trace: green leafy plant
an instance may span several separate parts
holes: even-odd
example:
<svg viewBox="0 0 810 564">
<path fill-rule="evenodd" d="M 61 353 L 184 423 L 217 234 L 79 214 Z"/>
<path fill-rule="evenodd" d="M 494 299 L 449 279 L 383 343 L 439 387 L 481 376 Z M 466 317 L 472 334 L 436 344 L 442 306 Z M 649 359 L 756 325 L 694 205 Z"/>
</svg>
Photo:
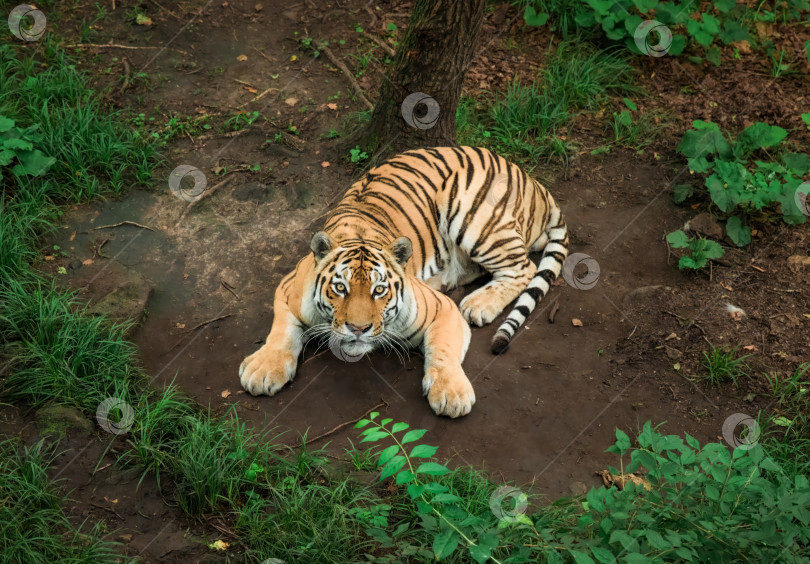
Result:
<svg viewBox="0 0 810 564">
<path fill-rule="evenodd" d="M 368 154 L 364 151 L 360 149 L 359 145 L 349 151 L 350 155 L 349 156 L 351 162 L 356 164 L 365 160 L 369 158 Z"/>
<path fill-rule="evenodd" d="M 691 238 L 685 234 L 681 229 L 668 234 L 666 239 L 670 246 L 674 248 L 686 248 L 688 253 L 680 257 L 679 262 L 679 269 L 699 269 L 705 267 L 709 260 L 719 258 L 724 255 L 724 250 L 719 244 L 712 240 L 700 238 Z"/>
<path fill-rule="evenodd" d="M 19 176 L 31 176 L 38 177 L 43 176 L 54 163 L 56 159 L 45 155 L 39 149 L 35 148 L 35 144 L 42 140 L 42 134 L 38 133 L 39 125 L 33 125 L 23 129 L 15 126 L 15 121 L 0 115 L 0 181 L 3 177 L 2 167 L 13 165 L 11 168 L 13 173 Z"/>
<path fill-rule="evenodd" d="M 714 205 L 728 217 L 727 234 L 739 246 L 747 245 L 752 237 L 748 219 L 756 212 L 768 213 L 769 208 L 780 205 L 783 222 L 793 225 L 803 223 L 806 218 L 796 203 L 795 194 L 802 182 L 802 177 L 810 171 L 810 158 L 805 154 L 784 152 L 778 160 L 772 155 L 779 149 L 787 134 L 785 129 L 760 122 L 752 124 L 734 138 L 728 140 L 715 123 L 696 120 L 693 124 L 693 129 L 686 131 L 677 150 L 686 157 L 691 172 L 706 174 L 705 187 Z M 680 187 L 673 196 L 676 201 L 683 201 L 691 192 Z M 767 161 L 753 158 L 759 152 L 773 160 Z"/>
<path fill-rule="evenodd" d="M 740 346 L 739 344 L 733 347 L 712 347 L 711 351 L 703 353 L 702 365 L 706 371 L 702 379 L 707 382 L 713 385 L 717 385 L 726 381 L 731 381 L 736 387 L 739 377 L 745 375 L 748 368 L 745 360 L 752 355 L 737 356 L 739 351 Z"/>
</svg>

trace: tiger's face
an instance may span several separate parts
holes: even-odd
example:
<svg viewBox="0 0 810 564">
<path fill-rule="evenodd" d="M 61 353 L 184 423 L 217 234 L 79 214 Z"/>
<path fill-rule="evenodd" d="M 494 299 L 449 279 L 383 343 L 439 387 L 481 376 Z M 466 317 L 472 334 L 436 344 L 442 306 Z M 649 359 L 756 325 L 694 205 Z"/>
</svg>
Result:
<svg viewBox="0 0 810 564">
<path fill-rule="evenodd" d="M 388 326 L 402 310 L 403 293 L 405 278 L 404 267 L 412 253 L 411 241 L 403 236 L 387 247 L 383 248 L 361 243 L 346 247 L 341 246 L 336 248 L 326 232 L 318 232 L 313 238 L 311 245 L 316 261 L 315 307 L 322 316 L 331 319 L 330 330 L 330 346 L 337 344 L 342 352 L 350 356 L 359 356 L 372 351 L 380 344 L 395 339 Z"/>
</svg>

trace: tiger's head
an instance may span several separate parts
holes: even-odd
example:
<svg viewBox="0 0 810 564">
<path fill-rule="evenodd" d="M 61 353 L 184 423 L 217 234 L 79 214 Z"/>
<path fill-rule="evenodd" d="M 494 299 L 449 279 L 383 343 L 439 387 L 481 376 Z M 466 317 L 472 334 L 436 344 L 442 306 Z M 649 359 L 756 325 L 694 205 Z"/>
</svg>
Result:
<svg viewBox="0 0 810 564">
<path fill-rule="evenodd" d="M 337 246 L 325 232 L 317 232 L 310 243 L 314 254 L 316 274 L 314 297 L 314 306 L 321 315 L 332 320 L 329 332 L 330 344 L 334 351 L 335 344 L 346 355 L 355 357 L 368 353 L 381 344 L 402 340 L 387 327 L 403 310 L 403 292 L 406 279 L 404 268 L 412 254 L 412 243 L 407 237 L 400 237 L 388 246 L 378 246 L 370 242 L 359 242 Z"/>
</svg>

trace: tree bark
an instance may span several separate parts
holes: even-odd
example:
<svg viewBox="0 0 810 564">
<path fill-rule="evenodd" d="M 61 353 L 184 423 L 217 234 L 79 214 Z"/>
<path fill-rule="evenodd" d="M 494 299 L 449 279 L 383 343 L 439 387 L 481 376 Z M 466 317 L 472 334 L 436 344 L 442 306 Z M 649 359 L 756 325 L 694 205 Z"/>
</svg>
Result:
<svg viewBox="0 0 810 564">
<path fill-rule="evenodd" d="M 429 146 L 452 145 L 455 139 L 455 116 L 463 82 L 474 55 L 474 50 L 485 12 L 486 0 L 416 0 L 409 23 L 399 45 L 391 67 L 383 82 L 369 124 L 360 132 L 357 143 L 376 159 L 404 149 Z"/>
</svg>

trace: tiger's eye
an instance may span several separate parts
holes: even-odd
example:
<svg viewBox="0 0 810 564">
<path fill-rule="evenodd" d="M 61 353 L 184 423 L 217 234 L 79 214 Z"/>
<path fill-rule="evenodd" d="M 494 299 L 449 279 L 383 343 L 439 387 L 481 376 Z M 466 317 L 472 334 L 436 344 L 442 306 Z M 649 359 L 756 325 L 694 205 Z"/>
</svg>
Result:
<svg viewBox="0 0 810 564">
<path fill-rule="evenodd" d="M 339 283 L 335 285 L 335 289 L 339 292 L 341 293 L 345 292 L 346 288 L 344 284 L 343 283 Z"/>
<path fill-rule="evenodd" d="M 374 294 L 378 296 L 379 296 L 383 295 L 386 291 L 386 288 L 382 286 L 377 286 L 374 291 Z"/>
</svg>

